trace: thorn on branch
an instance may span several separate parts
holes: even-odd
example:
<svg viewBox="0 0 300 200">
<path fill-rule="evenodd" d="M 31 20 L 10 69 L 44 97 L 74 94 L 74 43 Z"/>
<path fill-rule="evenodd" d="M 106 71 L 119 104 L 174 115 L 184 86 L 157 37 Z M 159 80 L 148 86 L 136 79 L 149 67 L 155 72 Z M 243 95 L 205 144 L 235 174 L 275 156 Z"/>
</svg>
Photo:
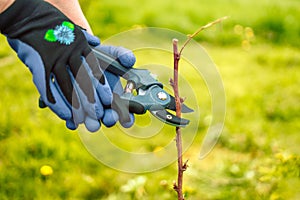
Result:
<svg viewBox="0 0 300 200">
<path fill-rule="evenodd" d="M 169 80 L 169 84 L 173 87 L 174 87 L 174 81 L 171 77 Z"/>
<path fill-rule="evenodd" d="M 183 104 L 186 99 L 186 97 L 180 97 L 180 103 Z"/>
<path fill-rule="evenodd" d="M 176 191 L 178 191 L 178 187 L 175 180 L 173 182 L 173 189 Z"/>
<path fill-rule="evenodd" d="M 189 160 L 186 160 L 183 165 L 182 168 L 183 171 L 186 171 L 189 166 L 188 164 L 187 164 Z"/>
</svg>

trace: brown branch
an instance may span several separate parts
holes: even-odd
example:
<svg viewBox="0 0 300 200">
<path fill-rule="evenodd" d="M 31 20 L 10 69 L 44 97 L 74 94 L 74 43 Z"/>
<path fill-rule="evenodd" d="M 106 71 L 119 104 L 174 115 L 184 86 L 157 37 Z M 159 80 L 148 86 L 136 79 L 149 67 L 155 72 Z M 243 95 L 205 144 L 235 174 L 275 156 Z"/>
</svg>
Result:
<svg viewBox="0 0 300 200">
<path fill-rule="evenodd" d="M 178 51 L 178 41 L 177 39 L 173 39 L 173 47 L 174 65 L 174 71 L 173 84 L 173 88 L 175 97 L 176 105 L 176 115 L 177 117 L 181 117 L 181 102 L 179 94 L 178 83 L 178 75 L 180 55 Z"/>
<path fill-rule="evenodd" d="M 173 88 L 174 92 L 175 99 L 176 105 L 176 116 L 180 118 L 181 118 L 181 104 L 183 103 L 184 99 L 180 97 L 179 93 L 178 84 L 179 63 L 182 52 L 189 42 L 199 33 L 203 30 L 208 28 L 226 19 L 227 19 L 227 17 L 223 17 L 221 18 L 216 20 L 207 24 L 207 25 L 201 27 L 195 32 L 191 35 L 188 35 L 188 39 L 185 42 L 179 52 L 178 49 L 178 41 L 177 39 L 173 39 L 173 46 L 174 68 L 174 75 L 173 79 L 170 79 L 170 83 Z M 185 170 L 186 172 L 188 165 L 188 160 L 183 163 L 182 154 L 182 142 L 181 129 L 180 127 L 176 127 L 176 136 L 177 158 L 177 165 L 178 167 L 177 184 L 174 180 L 173 187 L 173 188 L 177 193 L 178 200 L 184 200 L 183 189 L 182 191 L 183 185 L 183 174 Z"/>
<path fill-rule="evenodd" d="M 181 129 L 180 127 L 176 127 L 176 137 L 177 157 L 178 168 L 177 185 L 175 182 L 173 187 L 176 192 L 177 192 L 178 200 L 184 200 L 182 188 L 183 184 L 183 173 L 186 169 L 187 164 L 183 164 L 182 157 L 182 144 Z M 174 66 L 174 78 L 172 82 L 174 93 L 176 105 L 176 116 L 180 118 L 181 116 L 181 99 L 179 95 L 178 82 L 178 64 L 179 66 L 180 55 L 178 51 L 178 41 L 177 39 L 173 39 L 173 46 Z"/>
</svg>

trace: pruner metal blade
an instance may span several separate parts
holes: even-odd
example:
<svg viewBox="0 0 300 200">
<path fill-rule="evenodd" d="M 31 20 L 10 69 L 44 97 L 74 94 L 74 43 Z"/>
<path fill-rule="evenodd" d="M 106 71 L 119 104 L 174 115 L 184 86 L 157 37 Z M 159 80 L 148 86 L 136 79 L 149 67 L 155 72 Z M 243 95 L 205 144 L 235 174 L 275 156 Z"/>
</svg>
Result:
<svg viewBox="0 0 300 200">
<path fill-rule="evenodd" d="M 150 113 L 160 120 L 167 124 L 174 126 L 180 127 L 184 127 L 189 124 L 189 120 L 181 118 L 178 117 L 174 115 L 166 110 L 162 109 L 163 110 L 150 110 Z"/>
<path fill-rule="evenodd" d="M 160 109 L 162 110 L 150 110 L 151 114 L 153 115 L 160 120 L 167 124 L 174 126 L 180 127 L 184 127 L 188 125 L 190 121 L 186 119 L 182 118 L 180 118 L 176 116 L 164 109 Z M 169 109 L 173 111 L 176 111 L 176 104 L 175 99 L 172 95 L 168 94 L 170 98 L 169 104 L 166 107 L 166 109 Z M 193 109 L 189 108 L 187 105 L 183 104 L 181 104 L 181 112 L 184 113 L 188 113 L 193 112 Z"/>
<path fill-rule="evenodd" d="M 170 95 L 170 102 L 168 106 L 168 109 L 175 111 L 176 111 L 176 104 L 175 99 L 174 97 Z M 184 104 L 182 104 L 181 107 L 181 112 L 184 113 L 190 113 L 195 111 Z"/>
</svg>

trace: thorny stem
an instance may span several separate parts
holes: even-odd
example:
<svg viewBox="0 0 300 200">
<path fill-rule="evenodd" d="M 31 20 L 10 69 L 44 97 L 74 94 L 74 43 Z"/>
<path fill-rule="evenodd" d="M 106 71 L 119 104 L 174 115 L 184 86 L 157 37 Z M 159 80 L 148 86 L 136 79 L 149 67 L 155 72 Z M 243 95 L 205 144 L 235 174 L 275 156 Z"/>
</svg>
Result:
<svg viewBox="0 0 300 200">
<path fill-rule="evenodd" d="M 192 35 L 188 35 L 188 38 L 185 42 L 179 52 L 178 49 L 178 41 L 177 39 L 173 39 L 173 46 L 174 68 L 174 78 L 170 80 L 172 87 L 173 87 L 176 105 L 176 116 L 180 118 L 181 116 L 181 105 L 183 102 L 179 95 L 178 82 L 178 70 L 180 58 L 182 54 L 182 52 L 189 42 L 198 34 L 203 30 L 208 28 L 218 23 L 219 23 L 228 18 L 229 17 L 222 17 L 201 27 L 195 32 Z M 177 184 L 175 181 L 173 187 L 176 192 L 177 192 L 178 200 L 184 200 L 184 197 L 182 189 L 183 185 L 183 174 L 186 170 L 188 166 L 187 164 L 188 160 L 183 163 L 182 154 L 182 142 L 181 129 L 180 127 L 176 127 L 176 137 L 177 157 L 178 171 L 177 180 Z"/>
<path fill-rule="evenodd" d="M 177 192 L 178 200 L 184 200 L 182 189 L 183 183 L 183 173 L 186 169 L 183 164 L 182 157 L 182 146 L 181 129 L 180 127 L 176 127 L 176 139 L 177 155 L 178 161 L 177 159 L 178 167 L 178 172 L 177 183 L 178 184 L 174 183 L 174 190 Z M 178 50 L 178 41 L 177 39 L 173 39 L 173 44 L 174 64 L 174 71 L 173 88 L 175 97 L 176 107 L 176 116 L 180 118 L 181 116 L 181 102 L 179 94 L 178 83 L 178 66 L 180 58 L 180 56 Z"/>
</svg>

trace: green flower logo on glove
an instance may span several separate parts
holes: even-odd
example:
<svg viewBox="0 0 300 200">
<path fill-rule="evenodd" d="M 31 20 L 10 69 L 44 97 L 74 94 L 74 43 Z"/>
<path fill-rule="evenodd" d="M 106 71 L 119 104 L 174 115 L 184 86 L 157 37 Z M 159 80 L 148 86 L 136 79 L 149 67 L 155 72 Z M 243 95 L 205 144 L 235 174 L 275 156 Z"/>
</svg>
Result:
<svg viewBox="0 0 300 200">
<path fill-rule="evenodd" d="M 49 29 L 46 33 L 44 37 L 45 40 L 50 42 L 54 42 L 58 41 L 60 44 L 69 45 L 75 40 L 74 28 L 75 28 L 74 24 L 73 24 L 69 22 L 65 21 L 60 25 L 56 26 L 54 30 L 53 29 Z"/>
</svg>

